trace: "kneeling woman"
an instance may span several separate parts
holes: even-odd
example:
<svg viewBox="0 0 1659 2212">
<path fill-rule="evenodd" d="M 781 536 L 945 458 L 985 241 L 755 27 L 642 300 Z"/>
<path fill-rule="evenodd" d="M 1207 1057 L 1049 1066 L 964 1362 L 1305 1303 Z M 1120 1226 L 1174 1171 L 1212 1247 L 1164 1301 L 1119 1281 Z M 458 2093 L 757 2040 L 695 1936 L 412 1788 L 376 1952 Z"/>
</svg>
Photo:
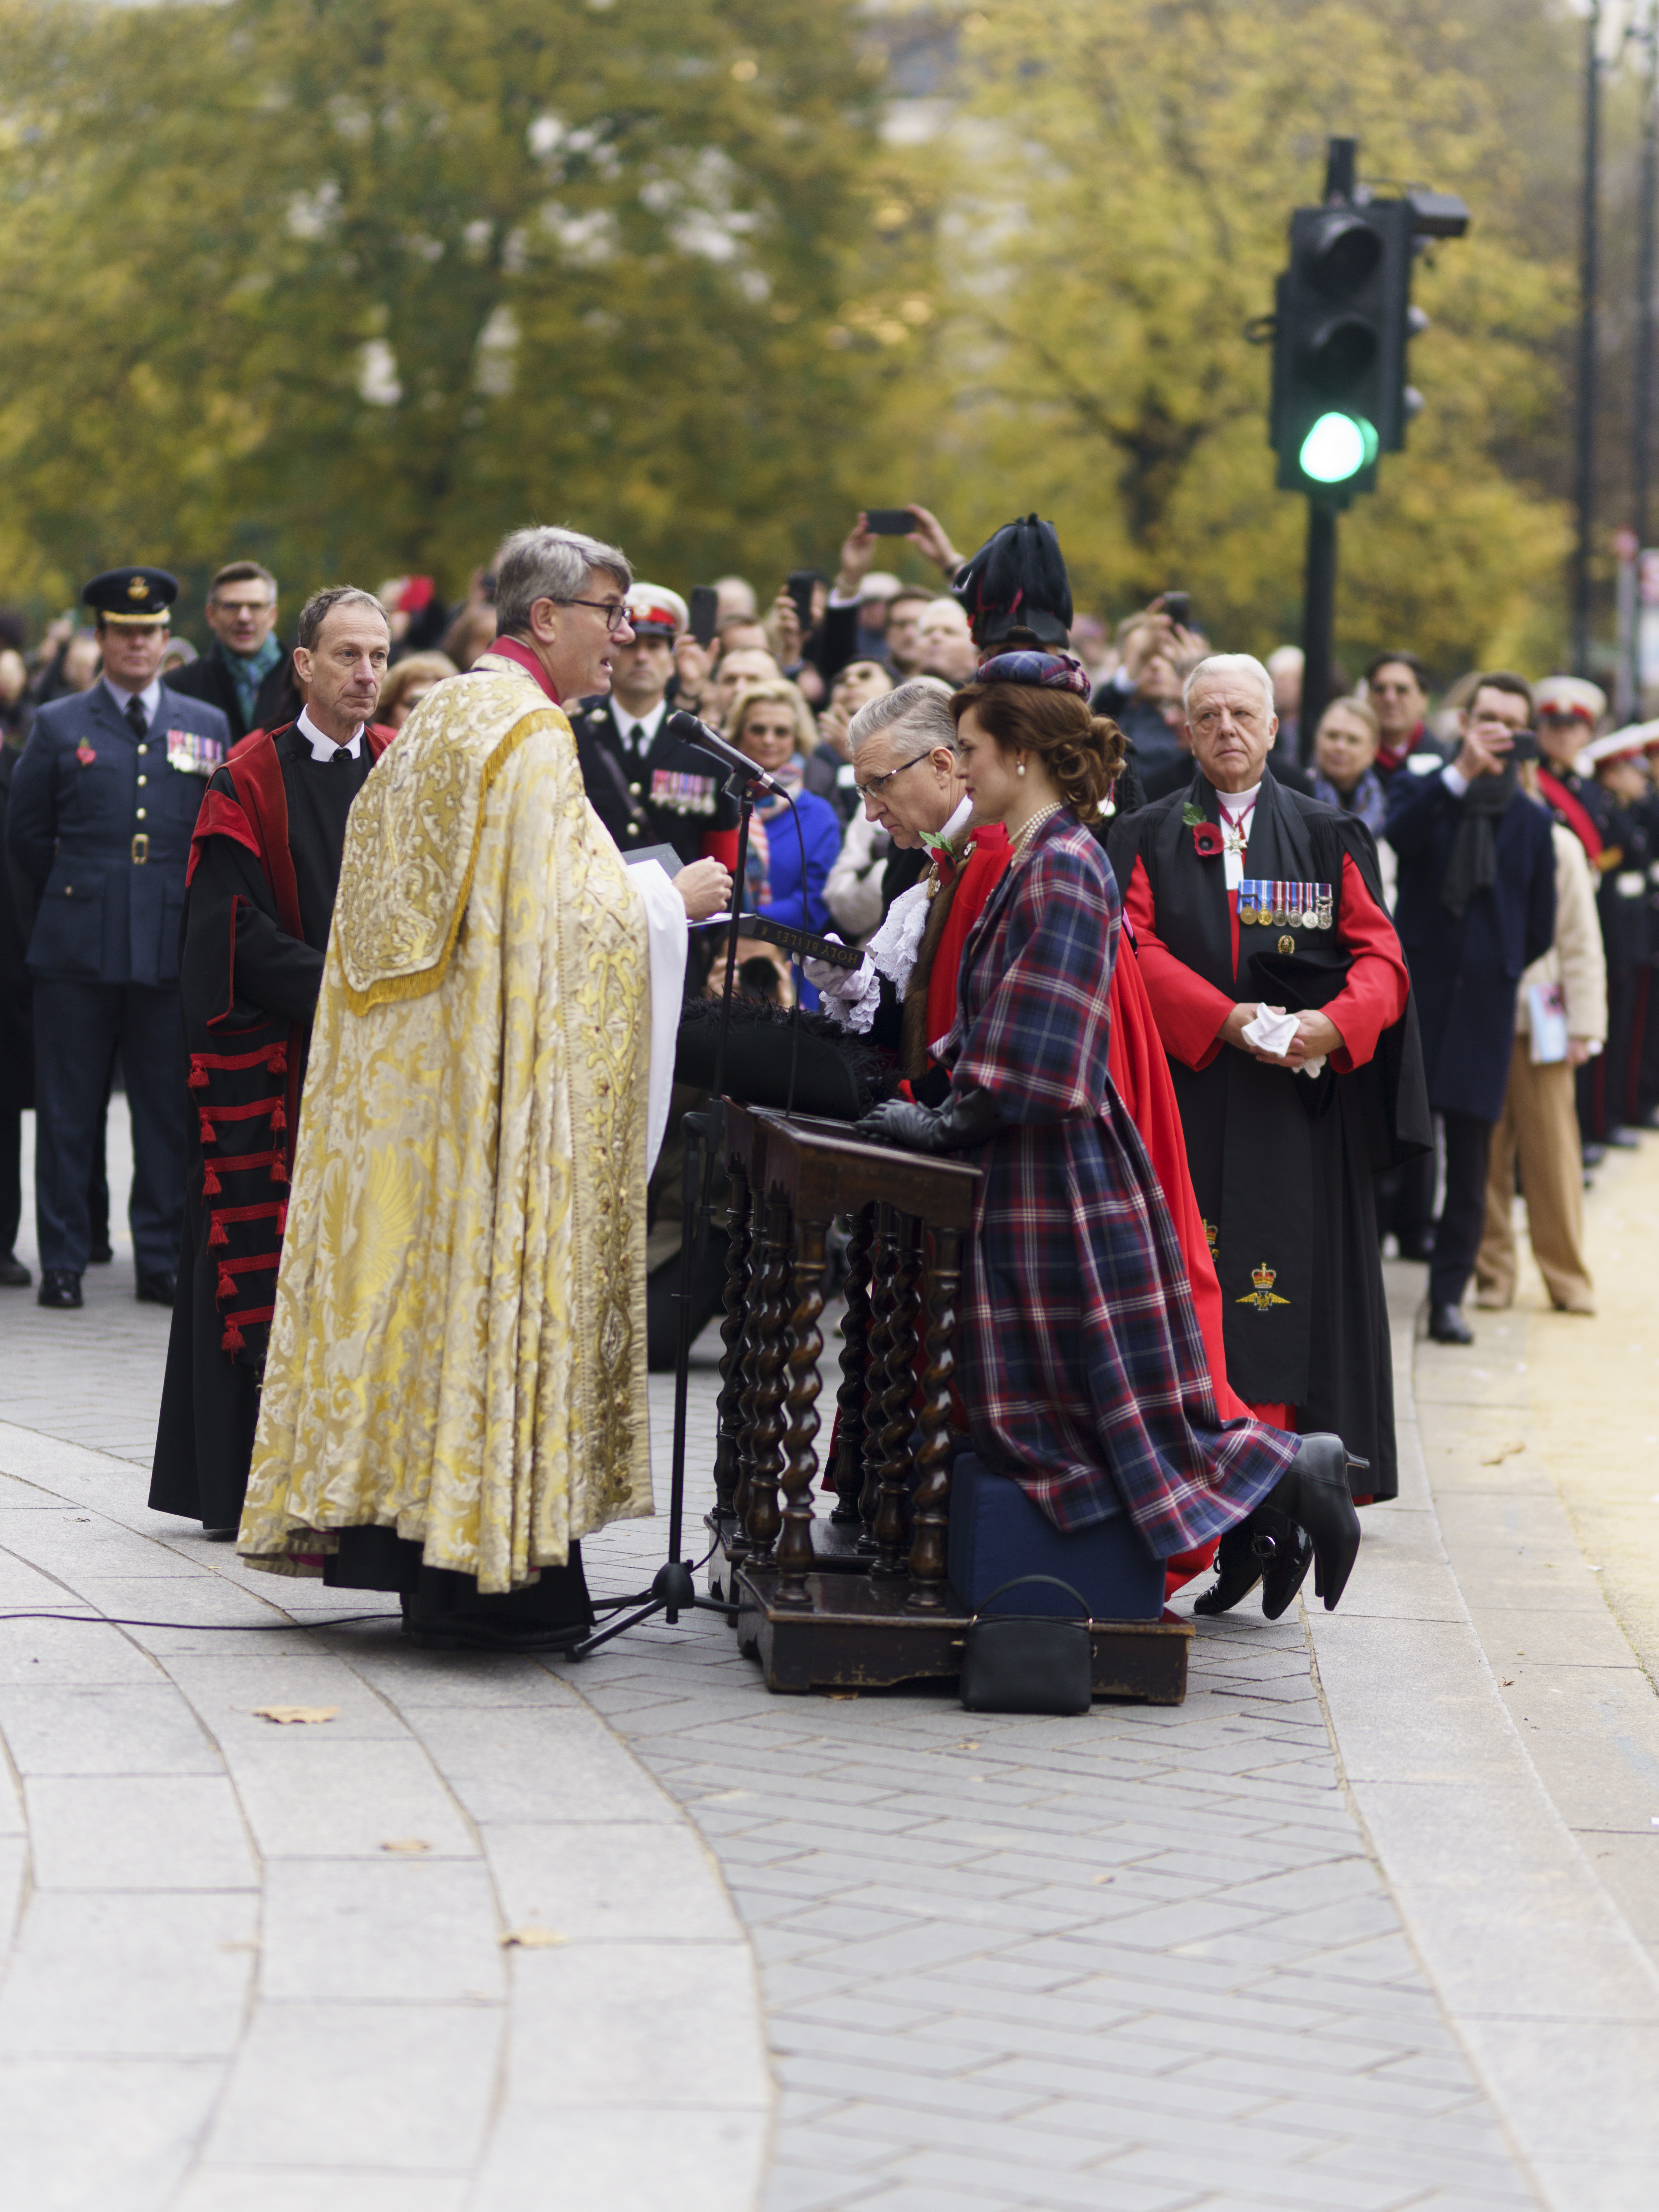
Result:
<svg viewBox="0 0 1659 2212">
<path fill-rule="evenodd" d="M 1115 726 L 1090 714 L 1085 673 L 1069 654 L 1012 647 L 988 660 L 951 703 L 976 813 L 1006 826 L 1014 858 L 965 942 L 956 1025 L 940 1056 L 951 1067 L 952 1091 L 939 1109 L 892 1101 L 860 1124 L 866 1133 L 922 1152 L 983 1148 L 959 1328 L 960 1384 L 974 1449 L 988 1467 L 1014 1479 L 1060 1531 L 1073 1534 L 1126 1509 L 1158 1558 L 1200 1547 L 1259 1508 L 1267 1527 L 1298 1523 L 1308 1541 L 1278 1544 L 1263 1595 L 1274 1617 L 1290 1603 L 1311 1559 L 1328 1609 L 1336 1604 L 1360 1538 L 1340 1438 L 1295 1436 L 1250 1419 L 1222 1425 L 1176 1232 L 1140 1139 L 1108 1077 L 1110 981 L 1119 939 L 1120 898 L 1109 866 L 1088 824 L 1121 764 L 1122 740 Z"/>
</svg>

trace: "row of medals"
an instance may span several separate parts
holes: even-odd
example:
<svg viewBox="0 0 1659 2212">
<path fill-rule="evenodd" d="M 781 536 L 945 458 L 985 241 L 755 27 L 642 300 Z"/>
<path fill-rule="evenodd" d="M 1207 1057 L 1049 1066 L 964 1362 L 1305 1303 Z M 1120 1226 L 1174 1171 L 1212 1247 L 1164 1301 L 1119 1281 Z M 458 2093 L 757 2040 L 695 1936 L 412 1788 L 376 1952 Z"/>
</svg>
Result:
<svg viewBox="0 0 1659 2212">
<path fill-rule="evenodd" d="M 1243 926 L 1299 927 L 1305 930 L 1325 929 L 1333 927 L 1333 890 L 1328 884 L 1309 884 L 1245 879 L 1239 884 L 1238 919 Z"/>
</svg>

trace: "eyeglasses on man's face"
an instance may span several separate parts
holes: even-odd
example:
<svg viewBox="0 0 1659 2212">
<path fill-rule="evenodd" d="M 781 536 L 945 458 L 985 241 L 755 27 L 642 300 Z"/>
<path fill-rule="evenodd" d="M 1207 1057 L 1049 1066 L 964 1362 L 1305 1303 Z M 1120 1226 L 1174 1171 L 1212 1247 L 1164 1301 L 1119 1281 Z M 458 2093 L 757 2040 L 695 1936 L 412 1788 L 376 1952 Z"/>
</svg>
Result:
<svg viewBox="0 0 1659 2212">
<path fill-rule="evenodd" d="M 560 605 L 585 606 L 602 613 L 605 617 L 607 632 L 613 636 L 628 623 L 627 604 L 622 600 L 597 602 L 580 598 L 556 602 Z"/>
<path fill-rule="evenodd" d="M 925 753 L 902 763 L 891 771 L 856 784 L 855 787 L 862 798 L 881 797 L 887 789 L 908 768 L 930 757 L 929 754 Z"/>
</svg>

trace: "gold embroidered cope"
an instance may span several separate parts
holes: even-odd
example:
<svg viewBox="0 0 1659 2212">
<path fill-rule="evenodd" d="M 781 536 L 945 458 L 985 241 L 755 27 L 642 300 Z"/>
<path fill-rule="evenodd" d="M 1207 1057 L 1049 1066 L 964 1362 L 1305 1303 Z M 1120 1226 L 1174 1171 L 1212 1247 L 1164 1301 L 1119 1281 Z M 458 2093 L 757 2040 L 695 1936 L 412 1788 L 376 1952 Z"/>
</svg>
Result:
<svg viewBox="0 0 1659 2212">
<path fill-rule="evenodd" d="M 238 1550 L 253 1565 L 280 1573 L 318 1573 L 341 1528 L 376 1522 L 423 1544 L 426 1564 L 475 1576 L 484 1594 L 520 1587 L 597 1527 L 652 1511 L 646 1407 L 644 1257 L 649 994 L 645 908 L 583 791 L 568 720 L 514 664 L 487 655 L 479 672 L 441 684 L 422 701 L 355 802 L 309 1060 L 262 1405 Z"/>
</svg>

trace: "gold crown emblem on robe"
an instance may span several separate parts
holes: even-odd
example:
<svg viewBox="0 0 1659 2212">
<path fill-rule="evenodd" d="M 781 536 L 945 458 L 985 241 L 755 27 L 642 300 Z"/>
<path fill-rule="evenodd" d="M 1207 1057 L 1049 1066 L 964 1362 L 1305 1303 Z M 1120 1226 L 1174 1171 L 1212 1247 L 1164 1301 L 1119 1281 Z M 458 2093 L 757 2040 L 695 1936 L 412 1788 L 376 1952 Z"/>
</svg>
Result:
<svg viewBox="0 0 1659 2212">
<path fill-rule="evenodd" d="M 1238 1298 L 1237 1303 L 1250 1304 L 1260 1311 L 1267 1311 L 1276 1306 L 1290 1304 L 1289 1300 L 1275 1293 L 1273 1287 L 1277 1277 L 1277 1270 L 1262 1262 L 1251 1271 L 1251 1279 L 1254 1289 Z"/>
</svg>

